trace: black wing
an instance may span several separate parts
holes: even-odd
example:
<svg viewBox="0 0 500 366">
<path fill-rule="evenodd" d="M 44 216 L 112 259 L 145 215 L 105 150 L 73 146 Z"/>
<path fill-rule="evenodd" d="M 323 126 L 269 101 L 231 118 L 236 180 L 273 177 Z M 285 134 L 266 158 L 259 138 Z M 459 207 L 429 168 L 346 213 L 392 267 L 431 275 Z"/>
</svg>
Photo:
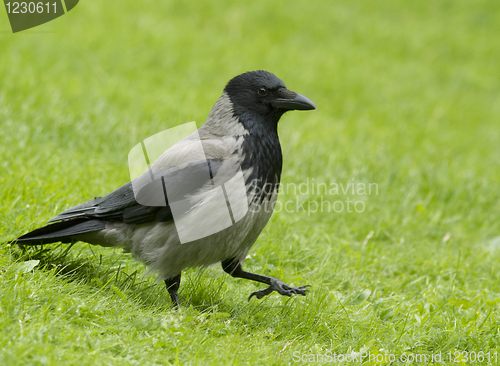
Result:
<svg viewBox="0 0 500 366">
<path fill-rule="evenodd" d="M 129 182 L 104 197 L 98 197 L 93 200 L 71 208 L 48 221 L 53 222 L 85 217 L 85 218 L 127 223 L 128 224 L 138 224 L 152 222 L 165 222 L 173 219 L 172 213 L 165 196 L 162 191 L 162 197 L 165 201 L 165 206 L 151 206 L 138 203 L 134 191 L 132 182 Z M 168 168 L 153 172 L 157 179 L 150 184 L 142 188 L 141 192 L 158 192 L 158 187 L 162 188 L 160 178 L 168 182 L 169 196 L 181 199 L 187 195 L 195 193 L 209 182 L 210 178 L 216 174 L 223 160 L 217 159 L 210 160 L 206 161 L 194 163 L 183 169 Z M 209 175 L 206 174 L 209 168 Z"/>
<path fill-rule="evenodd" d="M 174 220 L 166 196 L 166 192 L 161 196 L 166 200 L 163 206 L 151 206 L 138 203 L 134 191 L 132 182 L 129 182 L 104 197 L 97 197 L 93 200 L 76 206 L 66 210 L 49 220 L 48 225 L 34 230 L 13 241 L 29 245 L 50 243 L 59 241 L 64 242 L 72 242 L 75 235 L 101 230 L 105 228 L 106 222 L 121 222 L 129 224 L 140 224 L 154 222 L 164 222 Z M 214 159 L 191 164 L 183 169 L 170 168 L 152 172 L 157 179 L 152 181 L 150 185 L 142 188 L 141 192 L 157 194 L 159 178 L 163 182 L 168 180 L 169 196 L 175 200 L 180 199 L 189 194 L 194 194 L 209 182 L 217 172 L 223 161 L 218 159 Z"/>
</svg>

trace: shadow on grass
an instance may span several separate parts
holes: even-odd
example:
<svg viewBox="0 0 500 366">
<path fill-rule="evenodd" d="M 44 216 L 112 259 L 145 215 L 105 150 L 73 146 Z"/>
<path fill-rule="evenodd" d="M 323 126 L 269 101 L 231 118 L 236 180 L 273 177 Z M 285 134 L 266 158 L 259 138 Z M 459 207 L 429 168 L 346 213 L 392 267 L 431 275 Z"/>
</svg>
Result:
<svg viewBox="0 0 500 366">
<path fill-rule="evenodd" d="M 251 289 L 246 280 L 232 279 L 208 269 L 186 270 L 181 283 L 180 300 L 181 309 L 178 314 L 187 314 L 182 310 L 194 310 L 197 314 L 198 321 L 222 335 L 242 327 L 250 333 L 258 333 L 267 332 L 271 329 L 277 330 L 268 336 L 275 340 L 284 340 L 291 331 L 309 332 L 311 324 L 317 322 L 318 316 L 323 319 L 330 297 L 328 292 L 324 292 L 318 296 L 311 297 L 305 302 L 297 297 L 283 298 L 279 301 L 273 297 L 267 297 L 261 300 L 246 301 L 250 293 L 261 285 Z M 39 260 L 36 269 L 59 276 L 67 281 L 95 289 L 96 294 L 101 293 L 122 300 L 124 304 L 133 303 L 144 309 L 162 316 L 168 313 L 175 314 L 168 293 L 163 284 L 142 276 L 145 267 L 135 268 L 135 263 L 127 254 L 107 253 L 100 254 L 88 247 L 92 254 L 85 250 L 79 250 L 66 245 L 61 244 L 39 247 L 29 247 L 24 249 L 14 248 L 9 252 L 16 261 Z M 329 321 L 333 316 L 338 321 L 338 308 L 326 317 Z M 227 286 L 226 279 L 228 284 L 234 281 L 237 286 Z M 329 334 L 319 335 L 327 339 Z"/>
<path fill-rule="evenodd" d="M 111 253 L 105 257 L 104 263 L 102 254 L 96 254 L 89 256 L 71 250 L 74 245 L 60 244 L 53 246 L 46 245 L 14 248 L 10 253 L 16 261 L 40 260 L 38 267 L 48 271 L 54 271 L 56 275 L 60 276 L 70 281 L 81 283 L 101 291 L 111 292 L 126 300 L 134 301 L 142 307 L 157 310 L 173 309 L 169 295 L 163 283 L 158 283 L 147 277 L 142 277 L 147 268 L 130 271 L 129 264 L 133 263 L 131 257 L 125 253 L 118 255 Z M 186 271 L 187 275 L 183 276 L 179 294 L 182 307 L 191 306 L 201 312 L 209 312 L 220 307 L 229 310 L 229 306 L 225 306 L 222 302 L 221 290 L 225 287 L 223 279 L 204 276 L 204 269 Z"/>
</svg>

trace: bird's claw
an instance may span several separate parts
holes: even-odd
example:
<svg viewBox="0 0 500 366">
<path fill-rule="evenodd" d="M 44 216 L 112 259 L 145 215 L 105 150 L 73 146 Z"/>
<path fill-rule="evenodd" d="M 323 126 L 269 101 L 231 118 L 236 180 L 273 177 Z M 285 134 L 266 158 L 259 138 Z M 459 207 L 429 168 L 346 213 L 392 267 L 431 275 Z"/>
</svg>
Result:
<svg viewBox="0 0 500 366">
<path fill-rule="evenodd" d="M 311 286 L 310 285 L 306 285 L 298 287 L 290 287 L 280 280 L 276 279 L 271 279 L 271 285 L 266 289 L 262 290 L 251 293 L 248 299 L 249 301 L 254 296 L 260 299 L 270 294 L 275 291 L 282 295 L 291 297 L 294 294 L 305 296 L 309 290 L 306 288 Z"/>
</svg>

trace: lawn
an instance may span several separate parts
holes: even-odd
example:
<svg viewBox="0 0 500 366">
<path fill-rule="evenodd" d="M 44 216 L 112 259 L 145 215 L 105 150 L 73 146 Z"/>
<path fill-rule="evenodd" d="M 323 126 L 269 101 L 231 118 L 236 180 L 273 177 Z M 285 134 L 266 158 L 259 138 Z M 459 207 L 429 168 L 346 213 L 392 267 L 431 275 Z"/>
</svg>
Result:
<svg viewBox="0 0 500 366">
<path fill-rule="evenodd" d="M 439 360 L 492 365 L 500 358 L 500 2 L 493 0 L 380 1 L 252 2 L 95 1 L 84 0 L 68 14 L 41 26 L 12 35 L 5 11 L 0 10 L 0 365 L 164 365 L 253 364 L 278 365 L 321 360 L 321 355 L 366 355 L 365 364 L 385 364 L 391 355 L 424 364 Z M 297 285 L 312 284 L 307 297 L 284 298 L 277 295 L 247 302 L 248 294 L 265 286 L 227 277 L 219 266 L 185 272 L 180 292 L 181 310 L 173 311 L 165 287 L 122 251 L 79 243 L 71 247 L 55 244 L 23 251 L 5 242 L 39 226 L 65 208 L 105 194 L 128 181 L 127 152 L 147 136 L 193 120 L 200 127 L 230 77 L 255 68 L 274 72 L 292 89 L 315 101 L 318 111 L 288 113 L 280 122 L 279 132 L 284 155 L 283 188 L 277 210 L 252 249 L 243 267 Z"/>
</svg>

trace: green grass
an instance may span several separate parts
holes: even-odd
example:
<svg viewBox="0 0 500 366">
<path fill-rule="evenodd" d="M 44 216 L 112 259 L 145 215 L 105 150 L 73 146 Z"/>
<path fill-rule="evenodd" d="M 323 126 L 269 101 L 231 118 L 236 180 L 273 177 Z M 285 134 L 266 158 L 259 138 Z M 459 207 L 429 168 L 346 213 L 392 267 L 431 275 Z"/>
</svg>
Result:
<svg viewBox="0 0 500 366">
<path fill-rule="evenodd" d="M 245 301 L 251 292 L 264 287 L 227 277 L 217 265 L 204 271 L 187 271 L 181 286 L 182 310 L 174 312 L 163 286 L 144 276 L 145 267 L 120 251 L 77 243 L 66 253 L 66 246 L 50 245 L 24 252 L 15 246 L 0 246 L 0 365 L 27 365 L 294 364 L 293 352 L 304 354 L 367 352 L 375 354 L 420 354 L 470 352 L 494 353 L 500 351 L 500 127 L 500 4 L 496 1 L 408 1 L 229 2 L 83 1 L 66 16 L 31 30 L 11 35 L 5 12 L 0 15 L 0 243 L 41 225 L 50 217 L 68 207 L 108 192 L 128 181 L 127 153 L 137 142 L 166 128 L 193 120 L 200 126 L 228 80 L 241 72 L 262 68 L 276 73 L 291 88 L 313 99 L 319 110 L 286 114 L 279 126 L 284 156 L 283 183 L 377 183 L 378 195 L 339 194 L 322 197 L 330 201 L 364 201 L 364 212 L 276 212 L 245 261 L 245 268 L 298 285 L 313 284 L 308 297 L 281 298 L 274 294 L 260 301 Z M 321 194 L 285 192 L 279 202 L 321 202 Z"/>
</svg>

